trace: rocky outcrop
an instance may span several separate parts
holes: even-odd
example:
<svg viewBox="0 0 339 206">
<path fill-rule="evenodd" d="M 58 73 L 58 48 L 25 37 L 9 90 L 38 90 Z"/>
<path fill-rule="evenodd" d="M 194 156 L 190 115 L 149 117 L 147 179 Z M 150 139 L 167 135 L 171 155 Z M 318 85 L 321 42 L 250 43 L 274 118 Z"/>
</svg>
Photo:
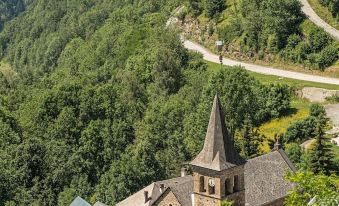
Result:
<svg viewBox="0 0 339 206">
<path fill-rule="evenodd" d="M 298 91 L 297 94 L 300 97 L 308 100 L 312 102 L 325 102 L 326 100 L 326 98 L 334 96 L 339 96 L 339 90 L 329 90 L 318 88 L 310 87 L 306 87 L 301 90 Z"/>
</svg>

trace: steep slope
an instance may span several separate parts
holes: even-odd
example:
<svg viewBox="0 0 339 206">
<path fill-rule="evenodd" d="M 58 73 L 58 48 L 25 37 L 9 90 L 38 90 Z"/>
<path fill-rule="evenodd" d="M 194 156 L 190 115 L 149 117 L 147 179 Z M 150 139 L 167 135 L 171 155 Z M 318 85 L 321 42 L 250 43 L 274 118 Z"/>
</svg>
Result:
<svg viewBox="0 0 339 206">
<path fill-rule="evenodd" d="M 255 1 L 246 0 L 244 1 L 227 1 L 226 9 L 221 11 L 213 17 L 208 17 L 206 9 L 202 1 L 191 1 L 186 11 L 177 16 L 181 21 L 181 28 L 188 39 L 191 39 L 205 46 L 215 52 L 215 40 L 222 40 L 224 44 L 223 54 L 237 60 L 248 61 L 268 65 L 280 65 L 285 68 L 302 71 L 317 70 L 325 71 L 325 74 L 330 75 L 334 73 L 339 77 L 339 69 L 335 64 L 338 60 L 338 44 L 324 31 L 307 20 L 302 12 L 301 6 L 299 0 L 290 0 L 286 1 L 282 0 L 275 1 L 271 0 Z"/>
</svg>

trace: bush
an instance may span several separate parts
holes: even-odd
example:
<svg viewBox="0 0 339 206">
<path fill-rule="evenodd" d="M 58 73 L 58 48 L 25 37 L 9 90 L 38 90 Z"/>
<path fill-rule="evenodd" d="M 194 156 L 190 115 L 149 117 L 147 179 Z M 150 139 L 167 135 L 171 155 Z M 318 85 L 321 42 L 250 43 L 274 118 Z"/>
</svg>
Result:
<svg viewBox="0 0 339 206">
<path fill-rule="evenodd" d="M 290 38 L 287 39 L 287 43 L 286 48 L 293 49 L 301 42 L 301 39 L 299 35 L 295 34 L 292 35 L 288 37 Z"/>
<path fill-rule="evenodd" d="M 327 97 L 326 100 L 330 102 L 337 103 L 339 102 L 339 96 L 330 96 L 332 97 Z"/>
<path fill-rule="evenodd" d="M 234 39 L 240 36 L 241 36 L 242 32 L 243 32 L 241 22 L 237 20 L 232 20 L 231 23 L 221 28 L 218 33 L 220 39 L 221 39 L 227 44 L 231 43 Z"/>
<path fill-rule="evenodd" d="M 297 121 L 287 128 L 287 130 L 285 134 L 285 139 L 287 143 L 290 142 L 301 142 L 310 138 L 314 138 L 316 129 L 318 123 L 325 125 L 327 122 L 326 113 L 325 108 L 321 105 L 317 104 L 313 104 L 310 108 L 310 116 L 303 120 Z"/>
<path fill-rule="evenodd" d="M 201 1 L 199 0 L 190 0 L 188 1 L 189 5 L 189 9 L 191 13 L 195 16 L 199 16 L 201 13 L 203 9 L 202 9 L 201 5 Z"/>
<path fill-rule="evenodd" d="M 294 123 L 290 126 L 288 127 L 286 132 L 285 135 L 285 140 L 287 143 L 292 142 L 296 142 L 300 143 L 303 141 L 313 137 L 314 135 L 316 124 L 315 118 L 306 118 L 308 119 L 298 121 Z"/>
<path fill-rule="evenodd" d="M 290 87 L 286 85 L 276 84 L 278 85 L 271 84 L 267 86 L 263 86 L 262 91 L 265 98 L 265 107 L 267 110 L 267 115 L 271 118 L 277 118 L 281 116 L 285 113 L 290 109 L 291 94 L 291 90 L 292 91 Z"/>
<path fill-rule="evenodd" d="M 215 17 L 225 9 L 226 9 L 226 5 L 225 0 L 206 0 L 205 3 L 205 10 L 207 17 L 212 18 L 214 18 Z"/>
<path fill-rule="evenodd" d="M 319 52 L 332 42 L 331 38 L 324 30 L 317 27 L 316 27 L 312 29 L 309 35 L 308 40 L 310 46 L 312 51 L 315 52 Z"/>
<path fill-rule="evenodd" d="M 322 71 L 327 67 L 333 64 L 338 58 L 338 47 L 334 45 L 330 45 L 325 48 L 319 53 L 317 61 L 319 69 L 323 70 Z"/>
</svg>

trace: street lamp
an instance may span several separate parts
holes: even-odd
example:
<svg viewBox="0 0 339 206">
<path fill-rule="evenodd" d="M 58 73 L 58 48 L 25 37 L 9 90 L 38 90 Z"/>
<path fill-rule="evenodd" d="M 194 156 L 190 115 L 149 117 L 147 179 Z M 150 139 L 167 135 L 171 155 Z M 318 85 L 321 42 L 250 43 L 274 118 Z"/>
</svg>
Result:
<svg viewBox="0 0 339 206">
<path fill-rule="evenodd" d="M 222 67 L 223 64 L 223 58 L 221 54 L 223 45 L 223 41 L 216 41 L 216 50 L 218 51 L 219 55 L 219 60 Z"/>
</svg>

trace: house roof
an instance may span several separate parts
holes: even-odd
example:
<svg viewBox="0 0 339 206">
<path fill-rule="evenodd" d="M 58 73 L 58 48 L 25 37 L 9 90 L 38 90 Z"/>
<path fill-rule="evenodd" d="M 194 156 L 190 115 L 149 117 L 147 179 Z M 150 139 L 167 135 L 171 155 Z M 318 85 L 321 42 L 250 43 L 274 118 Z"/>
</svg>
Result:
<svg viewBox="0 0 339 206">
<path fill-rule="evenodd" d="M 170 190 L 175 195 L 182 206 L 191 206 L 191 195 L 193 192 L 193 177 L 189 175 L 188 176 L 182 177 L 161 181 L 155 182 L 141 190 L 124 200 L 115 205 L 118 206 L 151 206 L 163 195 L 166 190 Z M 146 190 L 149 194 L 150 200 L 145 203 L 144 193 Z M 163 184 L 164 188 L 161 188 Z"/>
<path fill-rule="evenodd" d="M 284 179 L 284 177 L 287 171 L 291 171 L 295 172 L 296 170 L 292 163 L 288 158 L 283 150 L 278 150 L 262 156 L 248 160 L 244 167 L 245 189 L 245 201 L 248 206 L 252 206 L 263 205 L 282 198 L 286 197 L 288 191 L 294 187 L 294 184 L 289 182 Z"/>
<path fill-rule="evenodd" d="M 78 197 L 80 196 L 76 197 L 70 205 L 71 206 L 91 206 L 89 203 L 80 197 Z"/>
<path fill-rule="evenodd" d="M 279 150 L 248 160 L 244 166 L 245 190 L 245 197 L 246 205 L 253 206 L 265 205 L 274 201 L 285 197 L 294 186 L 294 184 L 285 180 L 284 177 L 287 171 L 295 172 L 296 169 L 288 158 L 283 150 Z M 125 200 L 117 204 L 117 206 L 152 206 L 158 199 L 167 194 L 165 191 L 171 190 L 182 206 L 192 206 L 191 194 L 193 193 L 193 178 L 190 176 L 181 177 L 173 179 L 156 182 L 141 190 L 135 194 L 129 197 Z M 144 191 L 148 191 L 152 199 L 145 204 L 144 201 Z M 164 189 L 162 193 L 160 191 L 161 184 L 164 184 Z"/>
<path fill-rule="evenodd" d="M 206 135 L 203 149 L 198 155 L 191 163 L 191 165 L 209 169 L 217 171 L 222 171 L 244 163 L 244 161 L 237 152 L 234 147 L 234 144 L 227 131 L 224 120 L 225 119 L 222 110 L 220 102 L 218 95 L 216 95 L 214 99 L 212 110 Z"/>
</svg>

